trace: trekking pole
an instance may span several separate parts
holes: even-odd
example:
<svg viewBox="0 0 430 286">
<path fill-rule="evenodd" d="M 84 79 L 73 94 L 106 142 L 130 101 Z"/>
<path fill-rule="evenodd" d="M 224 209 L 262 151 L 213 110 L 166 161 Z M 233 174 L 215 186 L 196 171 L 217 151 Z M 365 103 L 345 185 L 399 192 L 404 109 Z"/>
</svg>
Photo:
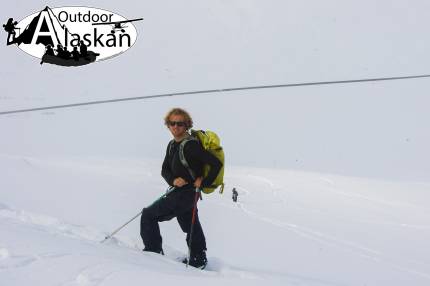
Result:
<svg viewBox="0 0 430 286">
<path fill-rule="evenodd" d="M 118 232 L 127 225 L 135 219 L 140 215 L 142 214 L 142 211 L 139 212 L 139 213 L 132 218 L 127 222 L 113 232 L 109 235 L 105 237 L 106 238 L 99 243 L 102 243 L 107 240 L 111 238 Z"/>
<path fill-rule="evenodd" d="M 109 235 L 105 237 L 106 238 L 99 242 L 102 243 L 107 240 L 111 238 L 118 232 L 127 225 L 135 219 L 140 215 L 142 214 L 143 210 L 136 215 L 124 224 Z M 169 187 L 163 195 L 161 196 L 150 205 L 152 205 L 158 201 L 165 197 L 171 192 L 175 190 L 175 188 L 173 187 Z"/>
<path fill-rule="evenodd" d="M 192 238 L 194 227 L 198 200 L 200 196 L 200 191 L 202 191 L 198 188 L 196 188 L 195 193 L 194 203 L 193 207 L 192 216 L 191 226 L 190 233 L 188 249 L 188 255 L 186 267 L 188 267 L 190 262 L 191 256 L 191 250 Z"/>
</svg>

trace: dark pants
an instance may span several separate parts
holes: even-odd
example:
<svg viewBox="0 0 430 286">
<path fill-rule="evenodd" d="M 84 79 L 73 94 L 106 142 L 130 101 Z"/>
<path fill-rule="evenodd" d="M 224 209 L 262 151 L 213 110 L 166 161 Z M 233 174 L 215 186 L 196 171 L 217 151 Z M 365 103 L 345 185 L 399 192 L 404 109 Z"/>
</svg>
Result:
<svg viewBox="0 0 430 286">
<path fill-rule="evenodd" d="M 177 189 L 167 195 L 167 197 L 160 199 L 149 206 L 143 209 L 141 220 L 141 226 L 140 233 L 146 250 L 158 252 L 162 249 L 162 238 L 160 233 L 159 222 L 171 220 L 175 216 L 183 232 L 187 234 L 186 239 L 187 245 L 189 245 L 189 241 L 191 226 L 193 208 L 195 196 L 195 190 L 189 188 L 187 189 Z M 193 253 L 198 253 L 206 249 L 206 243 L 205 238 L 199 219 L 197 209 L 196 214 L 192 240 L 191 251 Z"/>
</svg>

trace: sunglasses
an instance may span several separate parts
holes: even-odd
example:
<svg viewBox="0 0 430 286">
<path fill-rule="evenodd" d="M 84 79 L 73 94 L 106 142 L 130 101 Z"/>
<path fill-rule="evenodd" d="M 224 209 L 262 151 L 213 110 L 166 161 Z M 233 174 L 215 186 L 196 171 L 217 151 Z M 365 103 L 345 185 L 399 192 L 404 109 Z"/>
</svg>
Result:
<svg viewBox="0 0 430 286">
<path fill-rule="evenodd" d="M 171 126 L 175 126 L 175 125 L 179 127 L 184 127 L 186 126 L 186 122 L 178 121 L 168 121 L 168 125 Z"/>
</svg>

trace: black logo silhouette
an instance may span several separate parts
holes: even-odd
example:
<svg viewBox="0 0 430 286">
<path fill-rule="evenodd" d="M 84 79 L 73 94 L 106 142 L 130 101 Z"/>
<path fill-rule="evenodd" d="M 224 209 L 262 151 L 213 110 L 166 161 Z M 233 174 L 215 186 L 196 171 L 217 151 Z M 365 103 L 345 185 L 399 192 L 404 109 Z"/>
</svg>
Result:
<svg viewBox="0 0 430 286">
<path fill-rule="evenodd" d="M 47 6 L 46 8 L 39 12 L 37 16 L 34 17 L 30 23 L 20 35 L 18 36 L 13 35 L 14 37 L 13 43 L 17 44 L 18 46 L 22 44 L 31 44 L 34 35 L 39 21 L 42 13 L 47 12 L 50 21 L 53 22 L 52 16 L 53 14 L 51 9 Z M 36 44 L 42 44 L 46 46 L 50 44 L 50 45 L 54 45 L 51 37 L 47 36 L 39 36 L 37 39 Z M 49 30 L 49 29 L 47 24 L 45 20 L 42 24 L 40 31 L 45 32 Z M 58 42 L 61 42 L 58 36 L 57 31 L 54 31 Z M 15 26 L 18 22 L 14 22 Z"/>
<path fill-rule="evenodd" d="M 86 39 L 80 38 L 79 34 L 75 34 L 71 33 L 64 23 L 61 22 L 50 7 L 46 6 L 43 10 L 39 11 L 31 20 L 22 32 L 17 26 L 19 23 L 12 18 L 9 18 L 6 24 L 3 24 L 4 30 L 8 33 L 7 40 L 7 45 L 15 44 L 19 46 L 22 44 L 44 45 L 44 53 L 39 64 L 48 63 L 63 66 L 80 66 L 95 62 L 97 58 L 100 54 L 90 50 L 88 45 L 92 43 Z M 99 23 L 92 23 L 92 25 L 112 25 L 111 36 L 118 30 L 125 34 L 126 23 L 143 20 L 143 18 L 129 20 L 105 22 Z M 96 27 L 93 31 L 96 32 Z M 69 43 L 72 46 L 68 47 Z"/>
<path fill-rule="evenodd" d="M 119 30 L 123 33 L 125 32 L 125 28 L 128 27 L 122 24 L 133 22 L 135 21 L 139 21 L 143 20 L 143 18 L 139 18 L 137 19 L 133 19 L 129 20 L 112 22 L 100 23 L 94 23 L 91 25 L 112 25 L 112 28 L 111 33 L 113 34 L 118 30 Z"/>
<path fill-rule="evenodd" d="M 73 47 L 73 50 L 70 52 L 66 46 L 64 47 L 60 44 L 57 45 L 57 49 L 55 49 L 49 44 L 46 46 L 45 53 L 42 58 L 40 64 L 47 63 L 59 65 L 64 66 L 79 66 L 88 64 L 94 62 L 99 54 L 89 50 L 82 40 L 79 45 L 80 50 L 78 51 L 77 47 Z"/>
<path fill-rule="evenodd" d="M 8 32 L 7 43 L 7 45 L 10 45 L 15 43 L 15 37 L 16 33 L 15 29 L 16 30 L 20 29 L 15 26 L 19 23 L 15 21 L 13 21 L 13 18 L 9 18 L 9 19 L 6 24 L 3 24 L 3 26 L 6 32 Z"/>
</svg>

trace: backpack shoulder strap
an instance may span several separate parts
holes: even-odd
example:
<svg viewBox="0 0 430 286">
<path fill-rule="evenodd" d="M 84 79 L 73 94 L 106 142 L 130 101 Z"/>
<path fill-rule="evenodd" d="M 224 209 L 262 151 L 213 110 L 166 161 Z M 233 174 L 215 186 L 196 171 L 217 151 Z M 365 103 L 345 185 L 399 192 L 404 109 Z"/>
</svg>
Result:
<svg viewBox="0 0 430 286">
<path fill-rule="evenodd" d="M 170 156 L 172 155 L 172 146 L 174 142 L 174 139 L 173 139 L 169 142 L 168 147 L 168 154 L 167 152 L 168 156 Z"/>
<path fill-rule="evenodd" d="M 193 136 L 189 136 L 180 143 L 179 148 L 179 158 L 183 166 L 187 169 L 191 176 L 194 181 L 196 179 L 194 171 L 191 169 L 186 159 L 184 154 L 184 150 L 185 144 L 189 141 L 198 141 L 198 139 Z"/>
</svg>

